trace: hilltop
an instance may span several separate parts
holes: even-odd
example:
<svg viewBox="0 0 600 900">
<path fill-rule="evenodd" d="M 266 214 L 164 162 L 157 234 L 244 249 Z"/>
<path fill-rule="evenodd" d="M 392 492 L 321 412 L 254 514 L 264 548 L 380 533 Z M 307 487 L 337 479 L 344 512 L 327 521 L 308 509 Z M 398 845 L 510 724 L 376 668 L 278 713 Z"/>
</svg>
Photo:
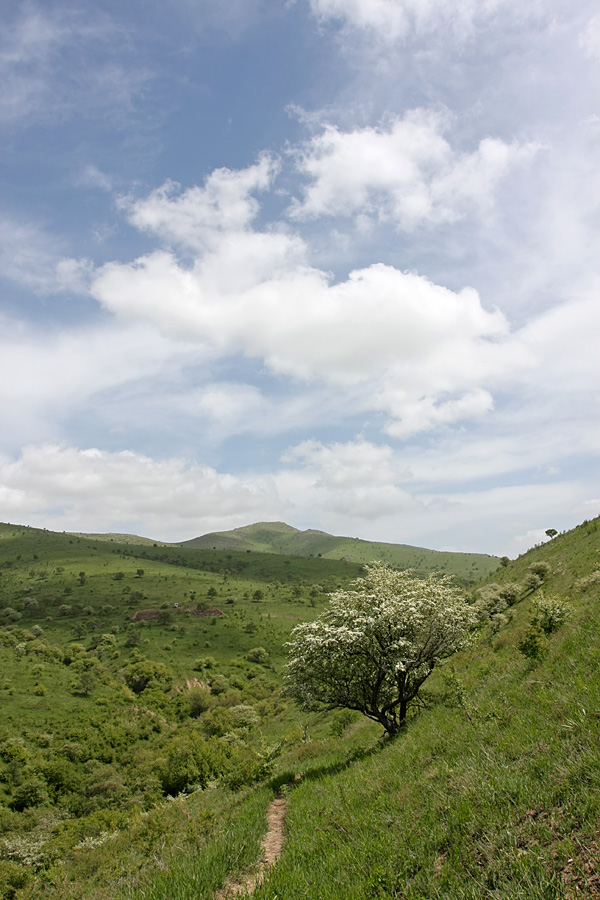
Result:
<svg viewBox="0 0 600 900">
<path fill-rule="evenodd" d="M 485 577 L 499 566 L 498 558 L 485 554 L 435 551 L 409 545 L 369 541 L 351 537 L 335 536 L 319 530 L 310 529 L 302 531 L 281 522 L 263 522 L 222 532 L 214 532 L 183 542 L 184 547 L 200 549 L 251 551 L 306 557 L 320 557 L 326 559 L 342 559 L 362 564 L 377 560 L 401 568 L 411 568 L 420 573 L 441 572 L 458 577 L 463 581 L 472 582 Z"/>
</svg>

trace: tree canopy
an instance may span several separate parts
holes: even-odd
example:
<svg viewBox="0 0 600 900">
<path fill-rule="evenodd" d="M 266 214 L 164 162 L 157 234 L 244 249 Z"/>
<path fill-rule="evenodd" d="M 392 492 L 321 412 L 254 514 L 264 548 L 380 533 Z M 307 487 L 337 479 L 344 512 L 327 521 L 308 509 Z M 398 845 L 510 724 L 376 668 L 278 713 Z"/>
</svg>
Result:
<svg viewBox="0 0 600 900">
<path fill-rule="evenodd" d="M 476 618 L 475 613 L 448 578 L 432 575 L 420 580 L 410 571 L 395 571 L 378 562 L 366 567 L 366 575 L 355 582 L 355 590 L 341 590 L 331 595 L 330 605 L 322 615 L 312 622 L 300 624 L 294 629 L 287 645 L 289 654 L 283 692 L 307 709 L 351 708 L 380 723 L 388 733 L 395 734 L 403 723 L 408 707 L 437 663 L 465 645 Z"/>
</svg>

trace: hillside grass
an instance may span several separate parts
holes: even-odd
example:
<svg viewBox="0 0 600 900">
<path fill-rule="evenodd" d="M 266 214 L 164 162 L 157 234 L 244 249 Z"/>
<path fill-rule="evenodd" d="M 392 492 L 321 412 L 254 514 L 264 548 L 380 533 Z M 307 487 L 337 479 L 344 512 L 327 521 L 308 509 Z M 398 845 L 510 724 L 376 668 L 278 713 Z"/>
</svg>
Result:
<svg viewBox="0 0 600 900">
<path fill-rule="evenodd" d="M 357 574 L 351 563 L 265 554 L 121 545 L 9 526 L 0 526 L 0 589 L 4 608 L 34 596 L 39 606 L 0 633 L 1 698 L 0 749 L 17 739 L 29 758 L 21 773 L 0 761 L 0 897 L 24 900 L 59 897 L 63 900 L 195 900 L 211 898 L 227 877 L 251 870 L 258 862 L 268 803 L 280 786 L 302 775 L 288 792 L 287 836 L 282 857 L 255 894 L 256 900 L 403 898 L 561 898 L 594 897 L 600 883 L 600 633 L 599 520 L 592 520 L 495 571 L 494 584 L 520 584 L 517 601 L 479 631 L 475 645 L 435 671 L 399 738 L 382 740 L 379 727 L 347 711 L 306 715 L 278 697 L 284 642 L 295 622 L 317 615 L 325 604 L 324 585 L 345 586 Z M 101 792 L 88 806 L 65 787 L 54 803 L 16 812 L 8 808 L 22 778 L 55 778 L 50 761 L 62 747 L 86 743 L 89 762 L 72 762 L 73 777 Z M 201 789 L 166 801 L 157 779 L 197 735 L 214 754 L 230 746 L 233 762 Z M 540 658 L 526 657 L 518 647 L 530 631 L 540 596 L 566 598 L 571 615 L 557 631 L 540 637 Z M 138 657 L 165 664 L 173 673 L 173 688 L 131 694 L 122 675 Z M 210 683 L 219 675 L 228 686 L 198 718 L 190 718 L 177 692 L 191 676 Z M 73 666 L 65 664 L 64 653 L 94 668 L 98 681 L 88 696 L 75 688 Z M 170 621 L 131 625 L 135 610 L 162 607 Z M 203 601 L 223 609 L 225 617 L 195 618 L 189 611 Z M 544 584 L 534 589 L 525 586 L 531 567 L 546 562 Z M 257 719 L 250 727 L 235 723 L 234 706 L 252 707 Z M 92 606 L 92 613 L 60 614 L 65 597 L 69 605 Z M 247 652 L 262 645 L 268 653 L 264 664 L 249 662 Z M 37 622 L 44 632 L 35 644 L 28 632 Z M 223 722 L 231 733 L 214 736 L 210 728 Z M 113 635 L 106 645 L 95 646 L 99 633 Z M 136 647 L 126 646 L 132 630 L 141 638 Z"/>
<path fill-rule="evenodd" d="M 463 898 L 518 898 L 538 900 L 597 896 L 600 880 L 600 593 L 598 585 L 581 593 L 577 582 L 597 569 L 598 533 L 597 520 L 529 554 L 502 572 L 508 582 L 525 575 L 539 558 L 552 564 L 543 591 L 566 594 L 572 610 L 568 622 L 546 639 L 546 656 L 539 660 L 527 658 L 518 648 L 534 617 L 537 591 L 528 593 L 510 609 L 509 621 L 496 631 L 486 627 L 476 645 L 437 671 L 428 686 L 428 706 L 411 717 L 403 734 L 394 740 L 381 740 L 374 725 L 358 723 L 348 726 L 343 739 L 320 736 L 290 750 L 281 762 L 304 777 L 288 796 L 287 840 L 281 858 L 254 896 L 258 900 L 297 898 L 328 900 Z M 177 871 L 179 887 L 186 884 L 185 867 Z M 180 894 L 186 898 L 197 897 L 191 885 Z M 574 571 L 569 571 L 569 553 L 574 557 Z"/>
</svg>

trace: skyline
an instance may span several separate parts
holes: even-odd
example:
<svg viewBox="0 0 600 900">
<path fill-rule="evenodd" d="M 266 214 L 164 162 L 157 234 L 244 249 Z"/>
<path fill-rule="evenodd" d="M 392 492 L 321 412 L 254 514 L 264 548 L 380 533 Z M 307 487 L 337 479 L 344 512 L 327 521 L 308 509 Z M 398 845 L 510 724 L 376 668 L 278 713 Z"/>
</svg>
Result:
<svg viewBox="0 0 600 900">
<path fill-rule="evenodd" d="M 211 0 L 120 5 L 104 0 L 83 11 L 76 2 L 32 2 L 6 3 L 0 65 L 7 89 L 1 102 L 3 211 L 0 217 L 1 519 L 58 531 L 127 532 L 175 542 L 264 520 L 374 540 L 513 557 L 543 539 L 546 528 L 565 530 L 599 513 L 598 289 L 600 17 L 589 0 L 569 10 L 554 0 L 540 0 L 525 8 L 514 0 L 423 2 L 416 0 L 236 0 L 225 7 Z"/>
</svg>

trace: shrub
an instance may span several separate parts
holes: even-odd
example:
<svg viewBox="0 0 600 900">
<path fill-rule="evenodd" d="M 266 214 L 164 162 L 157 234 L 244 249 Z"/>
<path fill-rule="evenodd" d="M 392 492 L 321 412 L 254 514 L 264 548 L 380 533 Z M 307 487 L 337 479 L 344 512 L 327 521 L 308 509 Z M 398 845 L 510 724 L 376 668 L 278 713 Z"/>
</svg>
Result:
<svg viewBox="0 0 600 900">
<path fill-rule="evenodd" d="M 539 661 L 547 654 L 547 646 L 542 634 L 536 627 L 530 627 L 525 636 L 517 645 L 520 652 L 528 659 L 532 661 Z"/>
<path fill-rule="evenodd" d="M 597 570 L 588 575 L 580 578 L 576 581 L 576 588 L 581 591 L 584 592 L 600 586 L 600 570 Z"/>
<path fill-rule="evenodd" d="M 153 662 L 149 660 L 142 660 L 126 667 L 124 674 L 126 684 L 134 693 L 138 694 L 151 687 L 166 691 L 171 687 L 173 674 L 172 670 L 164 664 Z"/>
<path fill-rule="evenodd" d="M 534 563 L 529 566 L 529 571 L 539 576 L 542 582 L 545 581 L 550 573 L 550 566 L 547 562 L 543 561 L 539 561 Z"/>
<path fill-rule="evenodd" d="M 260 721 L 260 717 L 254 708 L 247 704 L 240 704 L 229 709 L 230 721 L 233 728 L 248 730 L 258 725 Z"/>
<path fill-rule="evenodd" d="M 48 802 L 48 796 L 45 783 L 39 778 L 33 777 L 25 781 L 15 788 L 9 804 L 10 808 L 16 811 L 21 812 L 25 809 L 38 806 Z"/>
<path fill-rule="evenodd" d="M 218 695 L 223 693 L 228 690 L 229 685 L 227 679 L 222 675 L 217 674 L 212 677 L 210 681 L 210 687 L 213 694 Z"/>
<path fill-rule="evenodd" d="M 270 657 L 268 651 L 263 647 L 257 647 L 253 648 L 246 653 L 245 657 L 248 661 L 261 664 L 266 664 L 270 661 Z"/>
<path fill-rule="evenodd" d="M 0 897 L 5 898 L 13 898 L 18 890 L 26 886 L 30 876 L 27 868 L 11 860 L 0 860 Z"/>
<path fill-rule="evenodd" d="M 211 694 L 210 688 L 205 684 L 197 682 L 193 683 L 188 682 L 186 690 L 182 692 L 180 702 L 186 715 L 193 718 L 197 718 L 209 709 L 214 703 Z"/>
<path fill-rule="evenodd" d="M 168 745 L 166 758 L 161 768 L 160 777 L 162 788 L 165 793 L 173 795 L 201 787 L 203 788 L 226 770 L 228 762 L 227 754 L 221 744 L 215 741 L 208 741 L 196 732 L 174 737 Z"/>
<path fill-rule="evenodd" d="M 13 623 L 18 621 L 22 618 L 22 614 L 13 608 L 7 607 L 0 612 L 0 616 L 5 622 L 9 623 Z"/>
<path fill-rule="evenodd" d="M 542 577 L 537 573 L 532 571 L 528 575 L 525 580 L 525 586 L 528 591 L 533 592 L 540 588 L 543 582 Z"/>
<path fill-rule="evenodd" d="M 552 633 L 562 626 L 567 620 L 571 613 L 571 609 L 565 600 L 556 596 L 545 597 L 542 593 L 538 598 L 533 601 L 536 612 L 531 624 L 538 627 L 547 635 Z"/>
<path fill-rule="evenodd" d="M 518 600 L 522 592 L 522 588 L 520 584 L 516 583 L 506 583 L 500 587 L 500 595 L 506 602 L 510 606 L 514 605 Z"/>
<path fill-rule="evenodd" d="M 194 662 L 193 667 L 194 671 L 201 671 L 205 669 L 209 669 L 216 666 L 216 660 L 211 656 L 197 658 Z"/>
</svg>

